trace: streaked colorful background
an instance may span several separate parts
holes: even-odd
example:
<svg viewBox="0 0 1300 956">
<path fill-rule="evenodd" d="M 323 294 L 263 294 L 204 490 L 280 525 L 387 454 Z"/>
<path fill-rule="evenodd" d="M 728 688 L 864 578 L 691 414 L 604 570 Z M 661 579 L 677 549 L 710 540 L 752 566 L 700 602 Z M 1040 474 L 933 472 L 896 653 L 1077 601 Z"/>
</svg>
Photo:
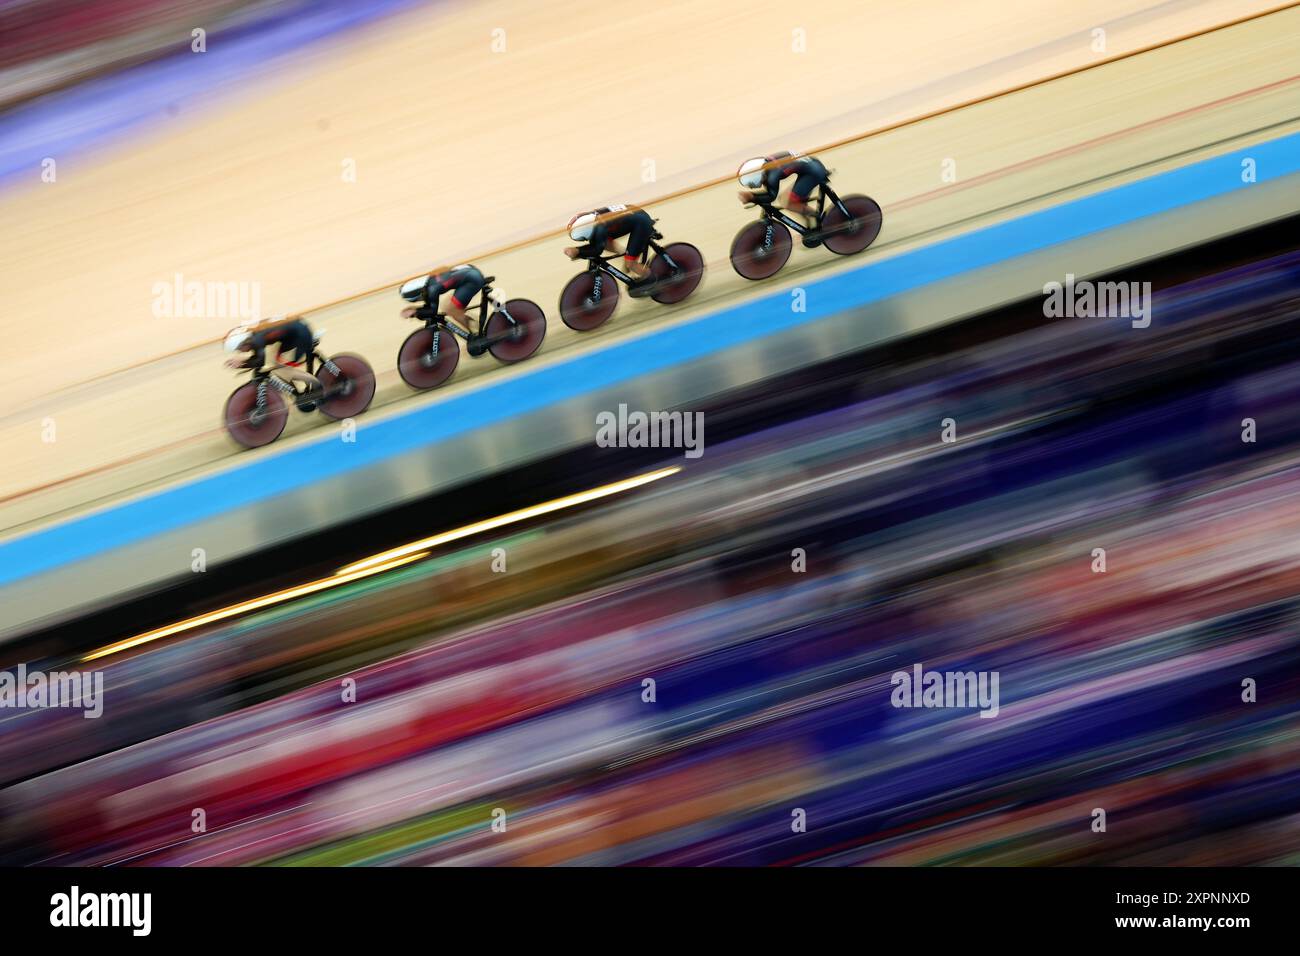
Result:
<svg viewBox="0 0 1300 956">
<path fill-rule="evenodd" d="M 1106 278 L 1153 283 L 1155 323 L 1140 331 L 1121 318 L 1048 319 L 1039 296 L 1020 294 L 924 331 L 904 324 L 880 344 L 849 342 L 838 357 L 762 374 L 741 368 L 702 402 L 707 450 L 697 461 L 674 449 L 599 449 L 590 440 L 523 464 L 502 459 L 491 472 L 307 537 L 277 540 L 196 580 L 139 592 L 0 642 L 0 667 L 103 672 L 105 716 L 87 721 L 78 710 L 0 708 L 0 864 L 73 866 L 566 865 L 1294 865 L 1300 861 L 1300 297 L 1300 220 L 1292 216 L 1157 257 L 1141 256 Z M 0 175 L 24 171 L 65 134 L 89 157 L 156 135 L 162 99 L 102 127 L 86 94 L 168 70 L 166 29 L 203 14 L 265 70 L 303 44 L 328 63 L 328 44 L 367 43 L 439 5 L 213 4 L 42 3 L 1 6 L 0 70 L 24 83 L 0 102 Z M 195 458 L 93 494 L 70 465 L 26 469 L 2 508 L 56 482 L 67 496 L 40 521 L 87 513 L 234 465 Z M 914 669 L 999 674 L 998 712 L 894 707 L 892 675 Z M 972 212 L 971 223 L 935 215 L 879 254 L 887 258 L 963 229 L 1053 206 L 1092 188 L 1072 165 L 1057 188 Z M 51 393 L 52 399 L 169 411 L 111 371 Z M 1200 137 L 1186 153 L 1151 133 L 1151 157 L 1122 171 L 1131 180 L 1213 153 L 1213 111 L 1178 133 Z M 1241 101 L 1272 113 L 1241 135 L 1272 143 L 1300 121 L 1295 87 L 1282 85 Z M 695 316 L 686 310 L 643 316 L 566 348 L 597 350 Z M 709 249 L 714 316 L 772 289 L 731 288 L 723 249 Z M 397 321 L 378 307 L 330 329 L 331 341 Z M 1000 138 L 975 117 L 953 141 L 979 156 Z M 29 389 L 8 421 L 17 434 L 42 415 L 44 394 Z M 277 507 L 311 511 L 313 475 L 306 473 Z M 182 70 L 150 93 L 204 91 L 205 77 Z M 850 267 L 817 259 L 781 280 L 811 287 L 823 271 Z M 137 451 L 105 427 L 94 461 Z M 1073 139 L 1093 149 L 1091 109 L 1080 100 Z M 818 115 L 789 119 L 790 134 L 841 116 L 819 100 Z M 198 328 L 171 342 L 214 364 Z M 260 88 L 238 71 L 221 75 L 234 99 Z M 724 234 L 748 216 L 731 200 L 715 214 Z M 411 158 L 435 188 L 448 159 Z M 1062 278 L 1023 258 L 1029 288 Z M 1213 20 L 1217 5 L 1187 3 L 1174 12 Z M 13 509 L 6 544 L 37 519 Z M 374 140 L 408 133 L 377 118 Z M 1008 157 L 994 178 L 1012 184 L 1018 160 Z M 402 395 L 383 414 L 399 417 L 416 399 Z M 410 211 L 377 203 L 376 223 Z M 438 68 L 438 35 L 429 36 L 429 70 Z M 469 380 L 491 401 L 493 378 Z M 473 3 L 446 14 L 463 25 Z M 15 364 L 9 382 L 36 379 Z M 570 432 L 595 431 L 575 414 Z"/>
</svg>

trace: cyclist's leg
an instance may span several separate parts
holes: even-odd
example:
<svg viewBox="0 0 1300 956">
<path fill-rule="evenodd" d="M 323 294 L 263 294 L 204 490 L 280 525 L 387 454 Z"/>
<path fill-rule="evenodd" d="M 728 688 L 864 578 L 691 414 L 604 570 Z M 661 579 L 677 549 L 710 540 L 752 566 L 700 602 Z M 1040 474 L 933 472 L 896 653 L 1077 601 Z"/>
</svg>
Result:
<svg viewBox="0 0 1300 956">
<path fill-rule="evenodd" d="M 309 327 L 303 322 L 294 322 L 285 338 L 281 340 L 277 357 L 276 367 L 280 374 L 291 381 L 303 384 L 307 390 L 320 387 L 318 379 L 308 371 L 315 344 L 313 335 Z"/>
<path fill-rule="evenodd" d="M 484 276 L 476 267 L 461 273 L 453 292 L 444 308 L 445 314 L 454 319 L 468 329 L 473 330 L 468 317 L 466 310 L 472 299 L 484 286 Z"/>
<path fill-rule="evenodd" d="M 639 280 L 649 278 L 649 269 L 641 260 L 647 250 L 650 239 L 654 232 L 654 221 L 645 210 L 638 210 L 629 216 L 629 229 L 624 261 L 629 271 Z"/>
<path fill-rule="evenodd" d="M 304 386 L 303 394 L 312 390 L 320 388 L 320 382 L 315 376 L 308 373 L 305 368 L 295 364 L 289 364 L 284 360 L 284 356 L 280 356 L 274 366 L 276 373 L 294 383 L 298 383 Z"/>
<path fill-rule="evenodd" d="M 824 165 L 818 160 L 812 159 L 811 164 L 817 179 L 817 196 L 815 208 L 815 213 L 819 219 L 825 214 L 825 206 L 829 199 L 827 192 L 830 174 Z"/>
<path fill-rule="evenodd" d="M 813 190 L 819 190 L 828 180 L 828 173 L 819 161 L 810 160 L 796 178 L 787 201 L 787 207 L 790 211 L 804 216 L 809 226 L 815 226 L 817 207 L 813 200 Z"/>
</svg>

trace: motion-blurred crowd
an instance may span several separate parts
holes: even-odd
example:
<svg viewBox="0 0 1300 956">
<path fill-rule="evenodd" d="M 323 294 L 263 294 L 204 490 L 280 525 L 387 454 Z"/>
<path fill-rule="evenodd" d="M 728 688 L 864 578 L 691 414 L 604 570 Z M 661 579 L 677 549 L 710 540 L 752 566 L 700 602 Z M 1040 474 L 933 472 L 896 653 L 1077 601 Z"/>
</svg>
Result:
<svg viewBox="0 0 1300 956">
<path fill-rule="evenodd" d="M 1300 364 L 1290 346 L 1300 329 L 1300 257 L 1288 255 L 1162 290 L 1150 329 L 1097 319 L 1065 322 L 882 373 L 850 404 L 719 444 L 673 475 L 585 510 L 474 537 L 388 572 L 84 665 L 104 671 L 104 716 L 90 721 L 67 709 L 0 713 L 0 862 L 67 864 L 781 863 L 1192 864 L 1294 863 L 1300 850 L 1300 646 Z M 996 709 L 899 693 L 902 677 L 924 672 L 996 675 Z M 491 570 L 496 548 L 509 559 L 506 574 Z"/>
</svg>

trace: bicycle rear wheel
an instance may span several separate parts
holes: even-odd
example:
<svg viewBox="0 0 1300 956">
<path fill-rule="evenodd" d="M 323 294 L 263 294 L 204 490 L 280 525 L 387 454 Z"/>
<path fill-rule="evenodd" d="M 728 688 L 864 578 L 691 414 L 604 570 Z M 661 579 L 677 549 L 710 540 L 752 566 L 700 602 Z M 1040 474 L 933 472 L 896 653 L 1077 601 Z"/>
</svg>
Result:
<svg viewBox="0 0 1300 956">
<path fill-rule="evenodd" d="M 324 362 L 317 368 L 316 375 L 326 392 L 335 392 L 320 402 L 318 409 L 322 415 L 333 420 L 340 420 L 355 417 L 366 410 L 373 399 L 376 388 L 375 376 L 370 365 L 357 354 L 343 353 L 330 358 L 338 373 L 331 371 Z"/>
<path fill-rule="evenodd" d="M 882 223 L 882 212 L 878 204 L 871 198 L 863 195 L 853 195 L 841 199 L 852 218 L 847 220 L 838 207 L 833 204 L 823 218 L 820 231 L 824 238 L 823 244 L 835 254 L 848 255 L 863 251 L 878 237 Z"/>
<path fill-rule="evenodd" d="M 656 256 L 650 265 L 650 271 L 656 282 L 658 290 L 650 298 L 661 304 L 676 304 L 689 296 L 699 287 L 704 269 L 704 261 L 699 249 L 689 243 L 677 242 L 664 247 L 663 254 Z M 668 265 L 668 257 L 678 266 L 676 272 Z"/>
<path fill-rule="evenodd" d="M 507 363 L 517 362 L 532 356 L 541 345 L 546 333 L 546 319 L 541 309 L 533 301 L 522 299 L 512 299 L 505 303 L 506 310 L 515 321 L 512 325 L 505 315 L 497 309 L 488 319 L 483 332 L 490 338 L 510 329 L 513 335 L 489 346 L 489 352 L 500 361 Z"/>
</svg>

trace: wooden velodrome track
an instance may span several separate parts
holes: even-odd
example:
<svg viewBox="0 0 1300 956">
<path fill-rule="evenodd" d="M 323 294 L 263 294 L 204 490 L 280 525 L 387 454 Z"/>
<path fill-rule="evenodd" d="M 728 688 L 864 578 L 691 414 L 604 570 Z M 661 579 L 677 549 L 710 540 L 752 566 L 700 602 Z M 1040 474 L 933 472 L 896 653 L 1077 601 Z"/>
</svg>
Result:
<svg viewBox="0 0 1300 956">
<path fill-rule="evenodd" d="M 0 198 L 5 402 L 0 408 L 0 536 L 228 465 L 238 454 L 218 426 L 222 403 L 239 379 L 223 367 L 215 341 L 234 321 L 154 317 L 153 283 L 185 280 L 259 282 L 264 315 L 335 301 L 306 313 L 331 350 L 364 353 L 380 375 L 374 415 L 512 374 L 489 357 L 463 358 L 454 379 L 440 391 L 415 396 L 397 379 L 394 356 L 413 324 L 398 319 L 397 281 L 435 265 L 474 259 L 508 292 L 538 300 L 550 319 L 547 342 L 530 364 L 619 337 L 860 262 L 797 248 L 785 272 L 766 284 L 745 283 L 726 264 L 729 240 L 753 213 L 740 208 L 730 174 L 740 159 L 775 148 L 820 148 L 841 193 L 868 191 L 885 207 L 885 229 L 870 255 L 880 256 L 1300 127 L 1300 10 L 1275 3 L 1121 0 L 966 3 L 956 16 L 947 0 L 901 4 L 839 0 L 809 8 L 807 24 L 775 4 L 663 2 L 651 10 L 594 15 L 588 4 L 499 1 L 423 8 L 303 58 L 116 148 L 62 164 L 58 183 L 16 187 Z M 560 288 L 575 271 L 555 230 L 575 211 L 618 199 L 651 203 L 665 236 L 700 245 L 710 266 L 698 295 L 675 309 L 625 299 L 607 327 L 581 337 L 562 326 L 555 308 Z M 279 448 L 325 427 L 322 418 L 294 415 Z M 504 29 L 505 51 L 490 52 L 497 28 Z M 356 182 L 340 173 L 353 160 Z M 57 440 L 41 440 L 50 421 Z"/>
</svg>

